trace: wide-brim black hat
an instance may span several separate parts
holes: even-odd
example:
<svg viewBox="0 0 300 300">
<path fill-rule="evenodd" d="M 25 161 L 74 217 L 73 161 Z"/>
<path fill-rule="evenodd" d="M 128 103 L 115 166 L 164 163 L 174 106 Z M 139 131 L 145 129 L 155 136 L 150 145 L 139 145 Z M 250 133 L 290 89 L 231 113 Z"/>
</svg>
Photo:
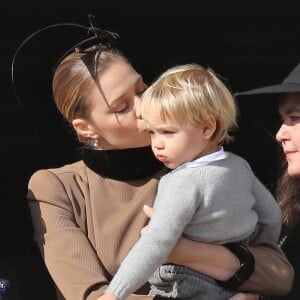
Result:
<svg viewBox="0 0 300 300">
<path fill-rule="evenodd" d="M 254 89 L 242 92 L 239 92 L 235 94 L 236 96 L 241 95 L 245 95 L 266 94 L 272 94 L 287 93 L 300 92 L 300 62 L 292 71 L 283 81 L 281 84 L 272 85 L 264 87 Z"/>
</svg>

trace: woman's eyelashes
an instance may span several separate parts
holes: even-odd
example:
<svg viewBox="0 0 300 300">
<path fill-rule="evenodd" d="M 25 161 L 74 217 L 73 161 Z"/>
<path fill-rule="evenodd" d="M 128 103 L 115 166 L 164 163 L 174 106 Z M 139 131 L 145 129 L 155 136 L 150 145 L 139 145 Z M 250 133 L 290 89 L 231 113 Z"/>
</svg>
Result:
<svg viewBox="0 0 300 300">
<path fill-rule="evenodd" d="M 128 109 L 129 105 L 128 106 L 127 102 L 124 102 L 124 103 L 115 109 L 114 113 L 119 114 L 125 113 Z"/>
<path fill-rule="evenodd" d="M 300 116 L 298 115 L 292 115 L 289 117 L 292 122 L 299 122 L 300 118 Z"/>
<path fill-rule="evenodd" d="M 287 116 L 279 118 L 281 119 L 281 124 L 285 124 L 290 125 L 300 122 L 300 115 L 289 115 Z"/>
<path fill-rule="evenodd" d="M 129 97 L 128 99 L 124 99 L 119 102 L 113 109 L 113 112 L 116 114 L 120 114 L 125 113 L 129 111 L 132 106 L 133 108 L 134 97 Z M 138 96 L 140 99 L 146 90 L 148 87 L 147 85 L 143 84 L 142 86 L 138 88 L 135 92 L 135 96 Z"/>
</svg>

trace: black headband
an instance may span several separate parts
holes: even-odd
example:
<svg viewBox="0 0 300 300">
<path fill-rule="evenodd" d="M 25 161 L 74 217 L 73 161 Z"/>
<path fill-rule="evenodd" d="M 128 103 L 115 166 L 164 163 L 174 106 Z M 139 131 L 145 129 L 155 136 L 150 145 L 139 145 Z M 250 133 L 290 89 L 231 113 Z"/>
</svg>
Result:
<svg viewBox="0 0 300 300">
<path fill-rule="evenodd" d="M 61 27 L 75 27 L 83 29 L 87 32 L 88 37 L 78 42 L 71 47 L 66 51 L 60 57 L 56 62 L 53 67 L 54 70 L 63 59 L 75 50 L 84 53 L 90 53 L 103 50 L 112 48 L 119 37 L 120 36 L 116 33 L 98 28 L 93 25 L 92 21 L 93 15 L 88 15 L 90 26 L 87 26 L 76 23 L 60 23 L 54 24 L 41 28 L 34 32 L 25 39 L 19 46 L 15 52 L 12 59 L 11 68 L 11 78 L 15 95 L 20 106 L 22 107 L 23 105 L 17 92 L 14 76 L 15 76 L 15 64 L 16 58 L 21 50 L 27 42 L 40 33 L 50 29 Z M 94 46 L 94 50 L 86 50 Z M 95 75 L 90 71 L 93 78 L 95 79 Z M 82 59 L 86 65 L 85 60 L 82 56 Z"/>
</svg>

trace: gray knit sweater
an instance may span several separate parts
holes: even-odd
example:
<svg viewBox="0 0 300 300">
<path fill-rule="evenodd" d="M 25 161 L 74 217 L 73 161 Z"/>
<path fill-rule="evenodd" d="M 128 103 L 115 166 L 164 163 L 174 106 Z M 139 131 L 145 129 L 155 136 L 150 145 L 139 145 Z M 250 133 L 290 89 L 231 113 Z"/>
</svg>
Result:
<svg viewBox="0 0 300 300">
<path fill-rule="evenodd" d="M 255 229 L 258 222 L 264 225 L 271 240 L 278 241 L 281 225 L 281 211 L 276 201 L 268 190 L 257 178 L 252 171 L 248 163 L 242 158 L 232 153 L 228 153 L 226 158 L 205 163 L 186 168 L 177 168 L 161 178 L 155 202 L 155 212 L 146 231 L 125 258 L 109 286 L 108 291 L 123 299 L 143 285 L 165 259 L 174 246 L 181 235 L 196 241 L 220 244 L 239 241 L 248 237 Z"/>
</svg>

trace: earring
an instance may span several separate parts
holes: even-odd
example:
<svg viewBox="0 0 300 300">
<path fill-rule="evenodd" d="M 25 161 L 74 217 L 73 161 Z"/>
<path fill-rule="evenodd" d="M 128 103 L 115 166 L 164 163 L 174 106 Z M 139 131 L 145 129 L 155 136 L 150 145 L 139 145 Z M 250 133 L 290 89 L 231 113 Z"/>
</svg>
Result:
<svg viewBox="0 0 300 300">
<path fill-rule="evenodd" d="M 96 150 L 97 149 L 100 147 L 100 143 L 99 143 L 98 139 L 94 138 L 96 139 L 91 139 L 90 142 L 90 146 L 94 149 Z"/>
</svg>

